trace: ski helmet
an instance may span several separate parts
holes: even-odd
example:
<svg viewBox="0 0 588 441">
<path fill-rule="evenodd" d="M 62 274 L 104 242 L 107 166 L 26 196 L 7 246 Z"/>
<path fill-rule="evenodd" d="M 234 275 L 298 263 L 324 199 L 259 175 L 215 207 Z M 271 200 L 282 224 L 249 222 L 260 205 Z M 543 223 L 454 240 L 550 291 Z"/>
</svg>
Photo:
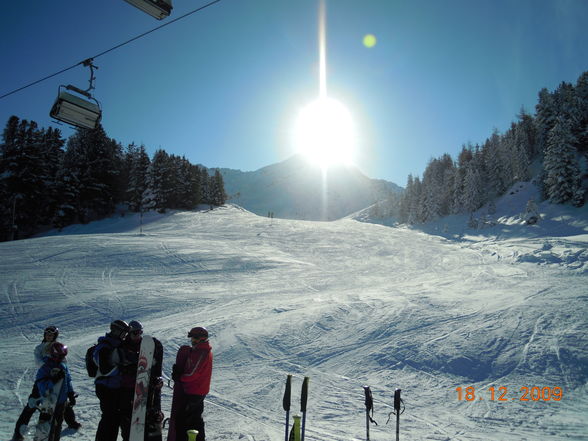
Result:
<svg viewBox="0 0 588 441">
<path fill-rule="evenodd" d="M 208 332 L 206 328 L 202 327 L 194 327 L 189 331 L 188 336 L 189 337 L 199 338 L 204 340 L 208 339 Z"/>
<path fill-rule="evenodd" d="M 51 346 L 49 351 L 49 355 L 52 360 L 58 361 L 62 361 L 66 356 L 68 352 L 68 347 L 65 345 L 59 342 L 54 342 Z"/>
<path fill-rule="evenodd" d="M 58 339 L 57 338 L 59 334 L 59 330 L 58 327 L 52 325 L 50 326 L 49 326 L 44 329 L 44 333 L 48 333 L 54 335 L 54 339 Z"/>
<path fill-rule="evenodd" d="M 114 320 L 110 325 L 110 333 L 113 335 L 122 339 L 129 331 L 129 326 L 125 321 L 121 320 Z"/>
<path fill-rule="evenodd" d="M 133 320 L 129 322 L 129 332 L 131 333 L 142 334 L 143 332 L 143 326 L 140 321 L 135 320 Z"/>
</svg>

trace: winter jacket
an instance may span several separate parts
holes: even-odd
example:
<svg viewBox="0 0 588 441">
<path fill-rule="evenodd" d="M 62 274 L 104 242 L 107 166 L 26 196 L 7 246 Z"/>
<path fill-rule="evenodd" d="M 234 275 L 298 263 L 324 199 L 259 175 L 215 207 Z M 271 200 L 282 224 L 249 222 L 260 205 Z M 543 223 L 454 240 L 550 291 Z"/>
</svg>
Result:
<svg viewBox="0 0 588 441">
<path fill-rule="evenodd" d="M 121 388 L 134 389 L 136 380 L 137 371 L 140 348 L 141 341 L 135 342 L 128 337 L 123 342 L 121 346 L 121 353 L 124 360 L 120 367 L 121 373 Z"/>
<path fill-rule="evenodd" d="M 47 393 L 54 393 L 54 387 L 58 380 L 52 379 L 52 374 L 55 374 L 56 370 L 63 370 L 64 374 L 64 384 L 57 398 L 57 404 L 63 404 L 67 400 L 68 394 L 74 392 L 69 371 L 65 362 L 58 362 L 52 359 L 46 358 L 46 360 L 37 373 L 36 379 L 36 383 L 41 397 L 45 397 Z"/>
<path fill-rule="evenodd" d="M 95 384 L 105 386 L 110 389 L 117 389 L 121 388 L 121 379 L 122 381 L 121 367 L 124 363 L 124 357 L 120 347 L 122 343 L 120 339 L 109 334 L 104 335 L 106 336 L 98 338 L 98 343 L 95 348 L 93 354 L 94 361 L 98 367 L 98 371 L 96 375 Z"/>
<path fill-rule="evenodd" d="M 183 365 L 179 366 L 181 374 L 180 379 L 184 393 L 188 395 L 206 395 L 209 393 L 211 380 L 213 361 L 213 356 L 211 347 L 208 342 L 203 342 L 194 347 L 183 346 L 178 350 L 177 361 L 187 356 Z"/>
<path fill-rule="evenodd" d="M 44 359 L 49 356 L 49 351 L 50 347 L 53 342 L 48 342 L 44 341 L 35 347 L 34 351 L 35 363 L 37 367 L 38 368 L 42 366 L 45 360 Z"/>
</svg>

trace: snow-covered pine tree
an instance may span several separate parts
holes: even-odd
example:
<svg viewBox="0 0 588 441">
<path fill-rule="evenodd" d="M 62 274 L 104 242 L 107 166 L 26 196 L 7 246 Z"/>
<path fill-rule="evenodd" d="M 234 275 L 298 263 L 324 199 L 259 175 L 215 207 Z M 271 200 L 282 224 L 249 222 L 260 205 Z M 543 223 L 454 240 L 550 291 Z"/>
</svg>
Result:
<svg viewBox="0 0 588 441">
<path fill-rule="evenodd" d="M 530 144 L 529 135 L 526 130 L 526 128 L 521 122 L 514 125 L 513 132 L 513 148 L 511 157 L 513 165 L 512 167 L 513 177 L 513 181 L 528 181 L 530 177 L 529 167 L 530 163 L 530 158 L 529 154 L 533 150 Z"/>
<path fill-rule="evenodd" d="M 496 129 L 491 137 L 486 141 L 483 147 L 485 164 L 484 165 L 487 172 L 488 184 L 487 186 L 490 197 L 496 197 L 502 195 L 506 191 L 508 183 L 507 174 L 505 168 L 506 161 L 504 155 L 500 137 Z"/>
<path fill-rule="evenodd" d="M 463 145 L 460 153 L 458 156 L 456 169 L 454 174 L 452 194 L 451 209 L 452 214 L 464 213 L 463 201 L 463 197 L 465 177 L 468 163 L 472 160 L 473 156 L 471 145 Z"/>
<path fill-rule="evenodd" d="M 402 223 L 407 223 L 409 218 L 410 201 L 409 198 L 412 193 L 414 181 L 412 174 L 409 174 L 407 178 L 407 183 L 403 193 L 402 194 L 399 206 L 399 221 Z"/>
<path fill-rule="evenodd" d="M 575 140 L 571 131 L 570 124 L 564 117 L 559 117 L 556 122 L 555 126 L 549 131 L 543 165 L 545 173 L 545 187 L 547 195 L 551 203 L 564 203 L 569 201 L 579 205 L 583 199 L 583 191 L 581 185 L 581 180 L 580 171 L 576 154 L 576 150 L 574 146 Z"/>
<path fill-rule="evenodd" d="M 77 182 L 79 196 L 76 209 L 80 222 L 87 222 L 93 219 L 109 215 L 113 213 L 120 194 L 119 179 L 120 165 L 122 161 L 122 148 L 115 140 L 109 139 L 101 126 L 95 129 L 79 129 L 68 140 L 64 159 L 65 175 L 71 175 L 75 178 L 70 182 Z"/>
<path fill-rule="evenodd" d="M 577 138 L 577 145 L 579 152 L 588 158 L 588 71 L 582 74 L 578 79 L 575 88 L 580 119 L 578 127 L 579 127 Z"/>
<path fill-rule="evenodd" d="M 535 122 L 537 137 L 538 151 L 540 155 L 543 155 L 547 145 L 547 138 L 549 133 L 554 126 L 558 115 L 558 108 L 554 96 L 544 87 L 539 93 L 539 99 L 536 108 L 536 115 Z"/>
<path fill-rule="evenodd" d="M 463 207 L 466 212 L 472 213 L 482 206 L 484 198 L 483 195 L 483 184 L 480 171 L 475 165 L 474 162 L 470 162 L 466 168 L 466 173 L 464 183 L 464 188 L 462 200 Z"/>
<path fill-rule="evenodd" d="M 210 183 L 211 191 L 211 203 L 216 206 L 221 206 L 226 202 L 227 196 L 224 189 L 224 182 L 220 170 L 216 169 L 213 176 L 210 177 L 211 181 Z"/>
<path fill-rule="evenodd" d="M 424 222 L 423 203 L 423 194 L 422 184 L 418 176 L 414 178 L 413 183 L 411 194 L 409 197 L 409 213 L 408 224 L 415 224 Z"/>
<path fill-rule="evenodd" d="M 39 129 L 35 121 L 20 120 L 15 116 L 11 116 L 3 133 L 3 142 L 0 148 L 0 192 L 2 192 L 2 211 L 7 214 L 2 218 L 0 239 L 4 240 L 28 235 L 37 231 L 40 226 L 50 224 L 56 207 L 55 194 L 55 179 L 63 142 L 60 138 L 59 133 L 52 130 Z"/>
<path fill-rule="evenodd" d="M 212 200 L 212 190 L 210 184 L 210 179 L 207 168 L 202 167 L 200 169 L 200 173 L 201 195 L 203 204 L 213 205 Z"/>
<path fill-rule="evenodd" d="M 147 175 L 150 163 L 150 160 L 144 145 L 138 146 L 132 144 L 128 146 L 126 157 L 127 156 L 127 163 L 129 164 L 128 183 L 126 194 L 126 199 L 129 205 L 130 210 L 136 212 L 141 211 L 142 207 L 143 196 L 147 187 Z"/>
<path fill-rule="evenodd" d="M 169 155 L 163 150 L 159 149 L 155 153 L 152 159 L 149 169 L 147 182 L 148 186 L 144 194 L 144 208 L 149 209 L 153 209 L 163 213 L 169 206 L 168 202 L 170 189 L 168 183 L 168 178 L 171 172 Z"/>
</svg>

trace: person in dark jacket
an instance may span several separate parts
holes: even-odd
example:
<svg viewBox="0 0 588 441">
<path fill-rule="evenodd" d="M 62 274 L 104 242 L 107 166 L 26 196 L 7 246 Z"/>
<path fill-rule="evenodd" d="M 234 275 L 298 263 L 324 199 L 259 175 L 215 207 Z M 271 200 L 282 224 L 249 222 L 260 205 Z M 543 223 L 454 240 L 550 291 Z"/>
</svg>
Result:
<svg viewBox="0 0 588 441">
<path fill-rule="evenodd" d="M 52 414 L 41 411 L 37 428 L 37 432 L 44 424 L 47 429 L 48 436 L 47 441 L 60 441 L 61 427 L 63 421 L 65 408 L 68 403 L 73 407 L 76 403 L 76 395 L 73 389 L 71 378 L 65 359 L 68 352 L 68 347 L 59 342 L 53 342 L 50 347 L 48 356 L 44 358 L 44 363 L 37 372 L 36 381 L 40 397 L 38 403 L 42 403 L 43 398 L 55 393 L 56 405 L 53 411 L 55 420 L 52 430 L 49 430 Z M 64 382 L 62 386 L 58 387 L 60 380 Z"/>
<path fill-rule="evenodd" d="M 121 391 L 122 395 L 121 408 L 121 432 L 123 441 L 128 441 L 130 433 L 130 425 L 132 417 L 135 387 L 140 350 L 143 337 L 143 326 L 139 321 L 133 320 L 129 322 L 129 332 L 121 346 L 124 362 L 121 368 Z M 151 424 L 157 424 L 163 422 L 163 415 L 161 411 L 161 389 L 164 381 L 161 379 L 162 371 L 163 348 L 161 342 L 152 336 L 155 346 L 150 376 L 150 383 L 147 401 L 148 402 L 146 414 L 146 429 L 149 430 Z"/>
<path fill-rule="evenodd" d="M 37 385 L 37 382 L 35 382 L 29 398 L 16 423 L 13 436 L 13 441 L 24 441 L 23 433 L 27 431 L 30 420 L 32 416 L 37 409 L 34 404 L 40 397 Z M 35 361 L 37 369 L 42 366 L 46 357 L 48 357 L 50 347 L 56 340 L 59 334 L 59 329 L 55 326 L 49 326 L 44 329 L 43 341 L 37 345 L 34 350 Z M 75 414 L 72 406 L 66 405 L 64 416 L 65 421 L 69 428 L 76 430 L 80 428 L 81 424 L 76 421 Z"/>
<path fill-rule="evenodd" d="M 182 346 L 178 351 L 176 362 L 173 366 L 172 375 L 174 382 L 180 382 L 183 394 L 175 421 L 175 431 L 176 441 L 187 441 L 187 430 L 194 429 L 198 431 L 197 441 L 205 441 L 205 424 L 202 416 L 204 408 L 204 400 L 210 389 L 213 363 L 212 349 L 208 340 L 208 331 L 203 327 L 195 327 L 190 330 L 188 336 L 191 340 L 191 346 Z"/>
<path fill-rule="evenodd" d="M 99 338 L 92 357 L 98 369 L 95 381 L 96 394 L 100 402 L 101 415 L 96 434 L 95 441 L 116 441 L 121 423 L 121 406 L 124 410 L 124 398 L 122 390 L 122 378 L 121 367 L 125 365 L 124 355 L 121 350 L 121 345 L 129 330 L 129 325 L 121 320 L 115 320 L 110 325 L 110 332 Z"/>
</svg>

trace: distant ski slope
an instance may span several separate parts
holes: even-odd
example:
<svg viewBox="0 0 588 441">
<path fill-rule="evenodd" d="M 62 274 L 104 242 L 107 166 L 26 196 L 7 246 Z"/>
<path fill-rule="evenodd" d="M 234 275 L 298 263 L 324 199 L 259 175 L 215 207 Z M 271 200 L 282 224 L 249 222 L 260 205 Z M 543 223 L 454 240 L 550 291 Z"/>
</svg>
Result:
<svg viewBox="0 0 588 441">
<path fill-rule="evenodd" d="M 66 228 L 62 234 L 0 244 L 0 323 L 3 335 L 0 363 L 0 438 L 9 440 L 16 420 L 30 390 L 34 374 L 32 351 L 47 324 L 59 325 L 62 341 L 70 346 L 69 364 L 79 397 L 76 412 L 84 427 L 79 433 L 64 433 L 66 439 L 92 440 L 99 417 L 99 406 L 81 360 L 87 347 L 105 332 L 111 319 L 142 320 L 146 332 L 160 339 L 165 347 L 164 370 L 169 374 L 178 346 L 187 343 L 186 331 L 197 324 L 209 327 L 215 359 L 212 391 L 206 402 L 207 433 L 211 440 L 233 441 L 238 440 L 273 441 L 283 438 L 282 394 L 287 373 L 293 373 L 293 414 L 299 410 L 298 397 L 303 376 L 311 377 L 306 432 L 308 440 L 334 441 L 366 438 L 362 384 L 372 385 L 377 425 L 371 428 L 372 440 L 393 439 L 394 425 L 384 425 L 391 410 L 394 388 L 402 388 L 407 411 L 401 416 L 401 439 L 468 440 L 541 439 L 583 439 L 587 431 L 588 323 L 586 263 L 586 224 L 575 226 L 568 236 L 496 239 L 470 237 L 455 241 L 405 228 L 390 228 L 347 219 L 334 222 L 307 222 L 259 217 L 231 205 L 206 212 L 180 212 L 147 215 L 141 236 L 135 215 Z M 562 401 L 520 401 L 521 387 L 563 387 Z M 508 402 L 491 401 L 488 388 L 508 387 Z M 458 401 L 456 388 L 476 387 L 475 401 Z M 171 391 L 165 388 L 162 409 L 169 414 Z M 538 261 L 520 256 L 541 256 Z"/>
</svg>

